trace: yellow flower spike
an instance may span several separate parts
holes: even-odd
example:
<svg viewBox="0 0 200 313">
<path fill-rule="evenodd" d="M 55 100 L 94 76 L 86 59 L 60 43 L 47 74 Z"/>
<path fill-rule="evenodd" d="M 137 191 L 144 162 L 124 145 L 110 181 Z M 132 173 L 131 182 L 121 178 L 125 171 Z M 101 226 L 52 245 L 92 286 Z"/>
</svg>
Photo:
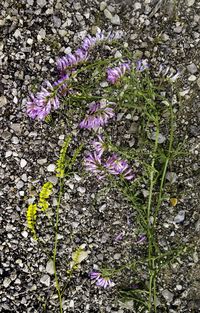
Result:
<svg viewBox="0 0 200 313">
<path fill-rule="evenodd" d="M 35 225 L 37 216 L 37 211 L 38 209 L 36 204 L 30 204 L 28 207 L 26 215 L 27 223 L 28 228 L 30 229 L 33 235 L 33 237 L 36 241 L 37 239 L 36 233 L 35 229 Z"/>
</svg>

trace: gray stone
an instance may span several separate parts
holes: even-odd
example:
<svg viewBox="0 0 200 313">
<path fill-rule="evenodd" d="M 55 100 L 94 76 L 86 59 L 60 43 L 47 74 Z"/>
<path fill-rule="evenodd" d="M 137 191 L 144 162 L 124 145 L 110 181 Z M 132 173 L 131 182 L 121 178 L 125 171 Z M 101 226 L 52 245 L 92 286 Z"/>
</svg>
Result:
<svg viewBox="0 0 200 313">
<path fill-rule="evenodd" d="M 174 222 L 178 224 L 179 223 L 183 222 L 185 219 L 185 212 L 186 211 L 183 210 L 179 211 L 179 212 L 174 219 Z"/>
<path fill-rule="evenodd" d="M 27 0 L 28 5 L 31 5 L 32 7 L 34 0 Z"/>
<path fill-rule="evenodd" d="M 44 7 L 46 4 L 46 0 L 37 0 L 37 3 L 40 7 Z"/>
<path fill-rule="evenodd" d="M 12 280 L 8 277 L 6 277 L 3 282 L 3 286 L 6 288 L 10 285 L 11 281 Z"/>
<path fill-rule="evenodd" d="M 20 164 L 21 168 L 23 168 L 27 165 L 27 161 L 25 159 L 21 159 Z"/>
<path fill-rule="evenodd" d="M 50 286 L 50 276 L 46 274 L 41 277 L 40 282 L 44 285 L 48 287 Z"/>
<path fill-rule="evenodd" d="M 190 75 L 188 79 L 188 81 L 191 81 L 192 82 L 196 80 L 198 78 L 194 75 Z"/>
<path fill-rule="evenodd" d="M 197 84 L 200 90 L 200 76 L 197 80 Z"/>
<path fill-rule="evenodd" d="M 168 290 L 166 289 L 162 291 L 162 294 L 165 299 L 168 303 L 172 302 L 174 297 L 174 296 L 175 295 Z"/>
<path fill-rule="evenodd" d="M 47 171 L 50 172 L 54 172 L 56 168 L 55 164 L 50 164 L 49 166 L 48 164 Z"/>
<path fill-rule="evenodd" d="M 53 260 L 49 260 L 47 263 L 46 268 L 46 272 L 51 275 L 55 274 L 54 273 L 54 265 Z"/>
<path fill-rule="evenodd" d="M 166 141 L 166 137 L 160 133 L 158 135 L 158 143 L 160 144 L 165 142 Z M 155 141 L 156 139 L 156 132 L 154 132 L 148 137 L 151 139 Z"/>
<path fill-rule="evenodd" d="M 14 144 L 18 144 L 19 142 L 19 138 L 15 136 L 13 136 L 12 139 L 12 143 Z"/>
<path fill-rule="evenodd" d="M 111 12 L 107 9 L 105 9 L 104 12 L 105 17 L 111 20 L 113 16 L 112 16 Z"/>
<path fill-rule="evenodd" d="M 62 22 L 60 18 L 56 16 L 53 16 L 53 19 L 55 27 L 59 28 L 60 27 Z"/>
<path fill-rule="evenodd" d="M 100 11 L 104 11 L 107 6 L 107 3 L 103 1 L 100 3 Z"/>
<path fill-rule="evenodd" d="M 12 124 L 11 125 L 11 129 L 18 133 L 21 133 L 21 129 L 22 131 L 21 126 L 19 123 L 14 123 Z"/>
<path fill-rule="evenodd" d="M 174 172 L 168 172 L 167 171 L 166 178 L 171 184 L 176 182 L 176 181 L 178 177 L 176 173 Z"/>
<path fill-rule="evenodd" d="M 116 13 L 111 19 L 111 23 L 114 25 L 120 25 L 120 18 Z"/>
<path fill-rule="evenodd" d="M 57 184 L 58 180 L 58 178 L 54 175 L 52 176 L 47 177 L 48 181 L 55 185 Z"/>
<path fill-rule="evenodd" d="M 23 188 L 24 184 L 24 182 L 20 180 L 19 180 L 16 185 L 16 188 L 19 189 Z"/>
<path fill-rule="evenodd" d="M 191 65 L 190 63 L 187 67 L 187 69 L 191 74 L 195 74 L 197 71 L 197 67 L 193 62 Z"/>
<path fill-rule="evenodd" d="M 1 96 L 0 99 L 0 108 L 5 106 L 7 104 L 7 100 L 5 96 Z"/>
<path fill-rule="evenodd" d="M 190 8 L 195 2 L 195 0 L 187 0 L 187 4 Z"/>
<path fill-rule="evenodd" d="M 137 2 L 134 4 L 134 9 L 136 10 L 140 10 L 142 6 L 141 7 L 141 3 Z"/>
<path fill-rule="evenodd" d="M 38 164 L 42 165 L 46 163 L 47 163 L 47 159 L 45 158 L 43 159 L 38 159 L 37 162 Z"/>
</svg>

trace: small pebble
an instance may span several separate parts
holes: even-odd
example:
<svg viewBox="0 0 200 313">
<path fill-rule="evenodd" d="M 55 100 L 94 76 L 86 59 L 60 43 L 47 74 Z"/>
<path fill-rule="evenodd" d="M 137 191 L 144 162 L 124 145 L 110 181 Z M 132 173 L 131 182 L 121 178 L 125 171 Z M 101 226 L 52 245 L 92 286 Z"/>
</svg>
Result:
<svg viewBox="0 0 200 313">
<path fill-rule="evenodd" d="M 50 276 L 46 274 L 41 277 L 40 282 L 44 285 L 48 287 L 50 286 Z"/>
<path fill-rule="evenodd" d="M 179 212 L 174 219 L 175 224 L 176 223 L 180 223 L 184 221 L 185 219 L 185 212 L 186 211 L 183 210 L 179 211 Z"/>
<path fill-rule="evenodd" d="M 48 164 L 47 171 L 50 172 L 54 172 L 56 168 L 55 164 L 50 164 L 49 166 Z"/>
<path fill-rule="evenodd" d="M 23 168 L 27 165 L 27 161 L 25 159 L 21 159 L 20 164 L 21 168 Z"/>
</svg>

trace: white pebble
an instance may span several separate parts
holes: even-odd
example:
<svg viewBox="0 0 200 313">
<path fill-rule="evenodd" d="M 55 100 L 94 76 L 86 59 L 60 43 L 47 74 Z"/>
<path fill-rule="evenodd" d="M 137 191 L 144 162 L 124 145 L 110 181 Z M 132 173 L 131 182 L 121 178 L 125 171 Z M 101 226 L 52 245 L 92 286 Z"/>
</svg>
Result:
<svg viewBox="0 0 200 313">
<path fill-rule="evenodd" d="M 21 159 L 20 164 L 21 168 L 23 168 L 27 165 L 27 161 L 25 159 Z"/>
<path fill-rule="evenodd" d="M 47 171 L 50 172 L 54 172 L 56 167 L 55 164 L 50 164 L 49 166 L 48 164 Z"/>
</svg>

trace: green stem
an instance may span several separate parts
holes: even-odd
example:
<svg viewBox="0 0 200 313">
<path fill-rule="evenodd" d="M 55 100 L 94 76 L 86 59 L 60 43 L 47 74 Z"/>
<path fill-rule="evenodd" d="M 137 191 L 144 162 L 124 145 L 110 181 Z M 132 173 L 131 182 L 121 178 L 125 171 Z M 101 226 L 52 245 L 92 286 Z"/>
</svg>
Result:
<svg viewBox="0 0 200 313">
<path fill-rule="evenodd" d="M 150 222 L 151 210 L 153 193 L 153 189 L 155 182 L 154 176 L 155 174 L 155 157 L 158 146 L 159 126 L 158 117 L 157 115 L 155 119 L 156 129 L 156 135 L 153 154 L 152 163 L 151 161 L 150 181 L 149 196 L 148 200 L 147 213 L 148 227 L 147 231 L 148 241 L 148 262 L 150 278 L 149 281 L 149 294 L 148 307 L 149 313 L 151 313 L 152 303 L 152 289 L 154 285 L 155 287 L 156 282 L 155 271 L 155 267 L 154 260 L 152 260 L 153 248 L 153 235 L 154 223 L 151 227 Z M 154 302 L 154 308 L 156 311 L 155 306 L 155 299 Z"/>
<path fill-rule="evenodd" d="M 57 248 L 58 242 L 58 230 L 59 214 L 59 210 L 62 196 L 63 186 L 63 180 L 64 179 L 60 178 L 59 185 L 59 190 L 58 201 L 56 211 L 56 216 L 55 233 L 54 247 L 53 252 L 53 263 L 54 271 L 55 283 L 58 295 L 59 300 L 60 312 L 61 313 L 63 313 L 62 304 L 62 298 L 59 283 L 57 274 L 56 263 Z"/>
</svg>

